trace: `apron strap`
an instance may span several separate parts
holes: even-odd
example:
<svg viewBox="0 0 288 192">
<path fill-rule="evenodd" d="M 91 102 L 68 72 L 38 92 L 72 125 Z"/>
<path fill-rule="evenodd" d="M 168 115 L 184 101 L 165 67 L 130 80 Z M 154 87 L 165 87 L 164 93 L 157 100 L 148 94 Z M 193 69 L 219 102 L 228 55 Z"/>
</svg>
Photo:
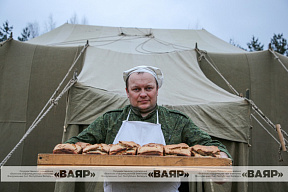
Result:
<svg viewBox="0 0 288 192">
<path fill-rule="evenodd" d="M 158 113 L 158 108 L 157 110 L 157 124 L 159 124 L 159 120 Z"/>
<path fill-rule="evenodd" d="M 131 109 L 132 108 L 130 108 L 126 121 L 128 121 L 130 115 Z"/>
</svg>

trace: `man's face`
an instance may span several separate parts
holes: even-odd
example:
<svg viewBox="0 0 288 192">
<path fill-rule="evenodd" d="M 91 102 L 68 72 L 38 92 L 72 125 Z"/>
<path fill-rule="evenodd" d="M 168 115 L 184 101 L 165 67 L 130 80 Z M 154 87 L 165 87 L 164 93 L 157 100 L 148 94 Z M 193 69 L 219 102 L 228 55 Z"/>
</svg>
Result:
<svg viewBox="0 0 288 192">
<path fill-rule="evenodd" d="M 143 113 L 144 114 L 151 111 L 156 105 L 157 101 L 158 92 L 158 88 L 154 76 L 149 73 L 137 73 L 137 72 L 131 74 L 128 80 L 128 88 L 126 88 L 126 92 L 129 99 L 131 105 L 139 109 L 141 114 Z"/>
</svg>

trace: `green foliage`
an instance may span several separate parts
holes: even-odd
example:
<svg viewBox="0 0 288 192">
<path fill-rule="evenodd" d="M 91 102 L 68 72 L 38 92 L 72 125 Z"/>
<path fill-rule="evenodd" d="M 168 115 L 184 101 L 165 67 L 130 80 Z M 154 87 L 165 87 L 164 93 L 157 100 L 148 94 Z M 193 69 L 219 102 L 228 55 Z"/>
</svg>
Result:
<svg viewBox="0 0 288 192">
<path fill-rule="evenodd" d="M 286 53 L 287 57 L 288 55 L 288 51 L 287 40 L 283 37 L 283 33 L 281 34 L 277 34 L 279 35 L 274 34 L 271 40 L 271 46 L 273 50 L 279 53 L 284 55 Z"/>
<path fill-rule="evenodd" d="M 258 42 L 258 38 L 256 38 L 255 39 L 254 34 L 250 43 L 247 43 L 247 47 L 248 46 L 250 52 L 255 51 L 262 51 L 264 46 L 263 44 L 262 46 L 260 42 Z"/>
<path fill-rule="evenodd" d="M 29 31 L 28 27 L 25 27 L 23 30 L 23 32 L 21 34 L 22 37 L 18 37 L 18 40 L 21 41 L 25 41 L 29 40 L 30 35 L 30 31 Z"/>
<path fill-rule="evenodd" d="M 0 27 L 0 42 L 7 40 L 11 35 L 13 27 L 14 26 L 9 26 L 9 24 L 8 20 L 3 23 L 3 27 Z"/>
</svg>

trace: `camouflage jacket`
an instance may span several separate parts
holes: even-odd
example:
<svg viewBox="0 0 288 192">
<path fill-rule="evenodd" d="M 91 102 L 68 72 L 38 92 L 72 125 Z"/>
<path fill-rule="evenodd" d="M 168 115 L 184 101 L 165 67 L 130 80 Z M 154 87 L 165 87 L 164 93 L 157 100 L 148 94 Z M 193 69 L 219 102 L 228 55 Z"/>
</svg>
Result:
<svg viewBox="0 0 288 192">
<path fill-rule="evenodd" d="M 157 123 L 157 116 L 156 112 L 158 108 L 159 121 L 167 145 L 172 144 L 185 143 L 191 146 L 196 145 L 196 144 L 209 146 L 211 145 L 218 146 L 220 150 L 228 154 L 231 159 L 231 157 L 226 148 L 223 144 L 216 140 L 212 140 L 210 136 L 205 132 L 199 129 L 188 116 L 178 111 L 172 110 L 166 108 L 158 105 L 154 111 L 149 114 L 145 117 L 138 115 L 131 110 L 129 121 L 141 121 L 153 123 Z M 128 105 L 121 109 L 114 110 L 107 112 L 98 118 L 77 136 L 71 138 L 64 143 L 75 143 L 79 141 L 93 144 L 97 143 L 101 143 L 112 144 L 122 124 L 122 121 L 125 121 L 132 106 Z"/>
</svg>

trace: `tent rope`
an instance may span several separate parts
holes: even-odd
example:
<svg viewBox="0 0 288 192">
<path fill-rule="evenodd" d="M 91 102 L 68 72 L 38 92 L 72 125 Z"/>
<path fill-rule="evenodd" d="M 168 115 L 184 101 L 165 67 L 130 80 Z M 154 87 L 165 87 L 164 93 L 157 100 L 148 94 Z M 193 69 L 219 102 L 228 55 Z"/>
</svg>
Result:
<svg viewBox="0 0 288 192">
<path fill-rule="evenodd" d="M 252 100 L 248 100 L 246 97 L 245 100 L 251 104 L 252 108 L 258 115 L 260 117 L 272 128 L 273 128 L 275 132 L 277 132 L 276 125 L 266 116 L 264 114 L 257 106 Z M 287 136 L 287 134 L 282 128 L 281 131 L 283 133 Z M 283 135 L 283 139 L 284 139 L 287 144 L 288 142 L 288 141 Z"/>
<path fill-rule="evenodd" d="M 208 63 L 218 74 L 225 82 L 230 89 L 238 96 L 240 96 L 240 94 L 238 92 L 229 82 L 220 72 L 206 57 L 207 52 L 205 51 L 199 50 L 196 43 L 196 49 L 195 47 L 196 52 L 200 55 L 198 59 L 198 61 L 201 61 L 203 57 Z M 275 130 L 273 131 L 277 131 L 276 129 L 276 125 L 265 115 L 264 114 L 254 102 L 250 99 L 244 97 L 245 101 L 247 101 L 252 107 L 252 108 L 256 113 L 259 116 L 269 125 Z M 283 130 L 280 131 L 286 135 L 288 134 Z M 283 137 L 286 142 L 288 140 Z M 260 123 L 259 121 L 256 122 Z"/>
<path fill-rule="evenodd" d="M 283 67 L 286 71 L 287 73 L 288 71 L 288 70 L 286 66 L 284 64 L 276 54 L 274 50 L 272 49 L 271 45 L 269 45 L 269 49 L 268 49 L 274 56 L 274 58 L 278 60 L 278 61 Z"/>
<path fill-rule="evenodd" d="M 38 115 L 38 119 L 35 121 L 33 123 L 29 128 L 24 135 L 16 145 L 4 159 L 0 164 L 0 167 L 4 166 L 5 164 L 10 158 L 16 150 L 20 145 L 27 137 L 39 123 L 47 114 L 52 108 L 54 106 L 58 104 L 58 100 L 74 85 L 77 81 L 77 79 L 73 79 L 75 78 L 71 79 L 62 91 L 51 103 L 49 107 L 40 117 Z"/>
<path fill-rule="evenodd" d="M 285 131 L 281 129 L 282 133 L 283 133 L 288 137 L 287 131 L 286 133 Z"/>
<path fill-rule="evenodd" d="M 200 60 L 201 62 L 202 58 L 206 60 L 209 64 L 218 74 L 225 82 L 227 85 L 234 93 L 235 94 L 238 96 L 240 96 L 239 92 L 232 86 L 229 82 L 220 72 L 206 57 L 205 55 L 208 53 L 206 51 L 202 51 L 197 48 L 194 49 L 198 52 L 199 56 L 200 55 L 198 59 L 199 62 Z"/>
<path fill-rule="evenodd" d="M 259 125 L 272 137 L 279 145 L 279 150 L 278 152 L 279 158 L 278 157 L 279 161 L 283 161 L 282 154 L 282 148 L 281 143 L 271 134 L 273 133 L 270 133 L 262 123 L 252 114 L 251 115 L 254 119 L 255 120 L 256 120 Z M 285 145 L 286 147 L 288 146 L 286 145 Z"/>
<path fill-rule="evenodd" d="M 26 132 L 20 140 L 15 146 L 3 160 L 0 164 L 0 167 L 4 166 L 6 162 L 10 159 L 13 154 L 20 145 L 27 137 L 39 123 L 47 114 L 52 108 L 53 106 L 57 105 L 60 98 L 77 82 L 77 75 L 78 74 L 74 73 L 73 77 L 66 85 L 63 89 L 58 95 L 54 100 L 54 98 L 57 93 L 64 82 L 67 78 L 73 68 L 76 64 L 80 57 L 89 45 L 88 42 L 87 42 L 81 51 L 76 59 L 71 66 L 61 82 L 60 83 L 54 92 L 51 97 L 38 115 Z M 51 105 L 48 107 L 49 103 Z"/>
<path fill-rule="evenodd" d="M 45 105 L 42 110 L 38 115 L 34 121 L 31 126 L 35 123 L 42 114 L 49 104 L 55 102 L 55 100 L 53 100 L 53 99 L 58 92 L 60 88 L 64 82 L 67 78 L 71 71 L 74 67 L 83 53 L 89 45 L 88 42 L 87 42 L 81 51 L 78 56 L 74 61 L 66 74 L 62 80 L 59 84 L 58 86 L 48 101 Z"/>
<path fill-rule="evenodd" d="M 276 130 L 276 125 L 266 116 L 264 114 L 257 106 L 253 101 L 246 98 L 245 99 L 246 101 L 250 103 L 251 103 L 252 107 L 257 114 L 266 122 L 268 122 L 266 123 L 272 127 L 272 128 Z"/>
<path fill-rule="evenodd" d="M 265 126 L 252 114 L 251 115 L 254 119 L 254 120 L 258 121 L 256 122 L 269 134 L 280 146 L 280 142 L 273 136 L 271 132 L 269 132 Z"/>
</svg>

